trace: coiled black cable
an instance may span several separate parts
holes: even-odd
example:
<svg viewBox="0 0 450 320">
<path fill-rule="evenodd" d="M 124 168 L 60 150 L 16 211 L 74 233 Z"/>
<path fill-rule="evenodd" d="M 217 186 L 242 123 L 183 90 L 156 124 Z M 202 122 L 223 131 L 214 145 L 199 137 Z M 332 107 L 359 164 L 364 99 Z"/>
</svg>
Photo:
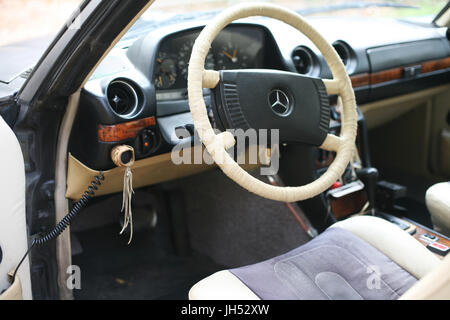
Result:
<svg viewBox="0 0 450 320">
<path fill-rule="evenodd" d="M 18 270 L 21 265 L 25 259 L 31 251 L 35 246 L 42 246 L 48 242 L 55 239 L 63 233 L 71 223 L 74 218 L 80 213 L 80 211 L 86 207 L 90 199 L 94 196 L 96 191 L 98 190 L 102 183 L 105 179 L 104 175 L 102 171 L 100 171 L 99 175 L 94 177 L 95 180 L 92 181 L 91 184 L 84 193 L 81 199 L 77 202 L 75 204 L 70 211 L 50 232 L 45 235 L 37 235 L 33 236 L 30 247 L 22 258 L 15 270 L 12 277 L 14 282 Z"/>
</svg>

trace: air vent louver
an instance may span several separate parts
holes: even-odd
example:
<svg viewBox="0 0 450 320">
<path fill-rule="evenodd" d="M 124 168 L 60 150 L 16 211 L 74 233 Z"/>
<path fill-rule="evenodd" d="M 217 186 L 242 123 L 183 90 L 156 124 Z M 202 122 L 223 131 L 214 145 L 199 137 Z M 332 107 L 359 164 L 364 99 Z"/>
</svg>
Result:
<svg viewBox="0 0 450 320">
<path fill-rule="evenodd" d="M 295 67 L 298 73 L 302 74 L 307 75 L 312 73 L 314 67 L 314 63 L 313 54 L 310 49 L 307 48 L 307 47 L 301 46 L 295 49 L 292 54 L 292 59 Z"/>
<path fill-rule="evenodd" d="M 336 42 L 333 46 L 341 59 L 345 67 L 347 67 L 349 63 L 350 55 L 350 53 L 348 49 L 345 45 L 340 42 Z"/>
<path fill-rule="evenodd" d="M 122 116 L 130 116 L 134 114 L 138 106 L 139 100 L 138 95 L 134 87 L 129 83 L 123 80 L 113 80 L 109 85 L 107 89 L 107 97 L 109 104 L 114 111 L 118 114 Z"/>
<path fill-rule="evenodd" d="M 355 52 L 351 46 L 345 42 L 341 40 L 336 41 L 332 44 L 334 48 L 340 57 L 348 73 L 354 72 L 357 65 L 357 61 Z"/>
</svg>

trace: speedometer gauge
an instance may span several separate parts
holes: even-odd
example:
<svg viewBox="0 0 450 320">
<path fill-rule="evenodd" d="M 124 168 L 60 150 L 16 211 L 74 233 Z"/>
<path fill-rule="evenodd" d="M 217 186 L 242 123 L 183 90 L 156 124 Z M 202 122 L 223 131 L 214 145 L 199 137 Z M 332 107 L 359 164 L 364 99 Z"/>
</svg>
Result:
<svg viewBox="0 0 450 320">
<path fill-rule="evenodd" d="M 177 73 L 175 60 L 166 54 L 161 52 L 156 60 L 155 71 L 155 84 L 156 88 L 161 89 L 166 89 L 171 87 L 176 81 Z"/>
<path fill-rule="evenodd" d="M 194 40 L 189 40 L 182 45 L 179 52 L 178 59 L 178 67 L 181 75 L 187 80 L 188 72 L 188 67 L 189 61 L 194 43 Z M 209 70 L 213 70 L 215 68 L 215 64 L 214 57 L 212 53 L 209 53 L 206 58 L 205 65 L 205 69 Z"/>
</svg>

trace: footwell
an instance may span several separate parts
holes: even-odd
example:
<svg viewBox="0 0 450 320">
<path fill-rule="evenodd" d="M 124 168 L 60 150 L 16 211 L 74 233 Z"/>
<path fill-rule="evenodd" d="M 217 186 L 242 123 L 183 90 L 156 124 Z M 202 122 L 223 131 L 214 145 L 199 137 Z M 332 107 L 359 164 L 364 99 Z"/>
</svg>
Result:
<svg viewBox="0 0 450 320">
<path fill-rule="evenodd" d="M 169 242 L 158 232 L 150 231 L 136 235 L 132 243 L 127 246 L 127 237 L 119 236 L 117 226 L 112 226 L 76 234 L 83 248 L 83 252 L 73 257 L 73 264 L 79 266 L 81 271 L 81 290 L 74 290 L 75 299 L 187 299 L 189 290 L 195 283 L 222 268 L 207 258 L 197 255 L 183 257 L 175 255 Z"/>
</svg>

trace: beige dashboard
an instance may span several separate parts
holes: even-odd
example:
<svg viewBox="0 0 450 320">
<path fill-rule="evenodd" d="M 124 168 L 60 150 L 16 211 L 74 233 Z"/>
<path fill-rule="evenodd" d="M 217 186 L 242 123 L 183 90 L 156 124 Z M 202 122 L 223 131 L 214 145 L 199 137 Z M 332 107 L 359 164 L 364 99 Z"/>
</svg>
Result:
<svg viewBox="0 0 450 320">
<path fill-rule="evenodd" d="M 171 153 L 167 153 L 136 161 L 132 168 L 133 174 L 133 186 L 135 189 L 181 178 L 196 174 L 216 168 L 216 164 L 182 164 L 176 165 L 172 160 Z M 88 187 L 94 179 L 100 172 L 90 168 L 85 165 L 69 153 L 68 160 L 67 191 L 65 197 L 74 200 L 79 200 Z M 123 188 L 124 167 L 118 167 L 104 172 L 105 179 L 98 191 L 94 195 L 98 196 L 122 192 Z M 259 162 L 259 164 L 252 164 L 248 161 L 242 167 L 246 170 L 251 170 L 258 167 L 262 164 L 267 164 L 267 158 Z M 191 156 L 195 154 L 197 148 L 203 148 L 199 146 L 191 149 Z M 249 149 L 246 154 L 246 159 L 248 159 Z M 270 154 L 269 148 L 267 153 Z"/>
</svg>

